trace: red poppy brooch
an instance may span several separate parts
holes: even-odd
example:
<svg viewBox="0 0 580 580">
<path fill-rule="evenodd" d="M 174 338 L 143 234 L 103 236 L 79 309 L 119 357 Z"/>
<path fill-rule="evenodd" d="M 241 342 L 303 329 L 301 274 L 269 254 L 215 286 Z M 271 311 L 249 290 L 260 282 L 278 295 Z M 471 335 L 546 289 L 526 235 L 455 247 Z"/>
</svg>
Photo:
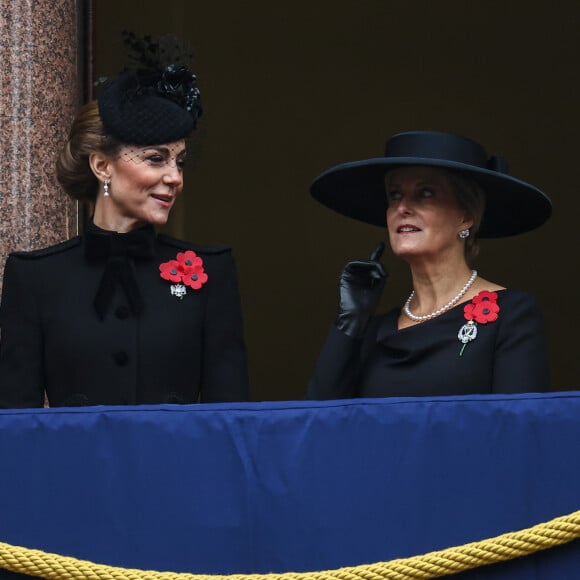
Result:
<svg viewBox="0 0 580 580">
<path fill-rule="evenodd" d="M 187 287 L 197 291 L 208 281 L 208 276 L 205 272 L 203 266 L 203 261 L 192 249 L 187 251 L 178 253 L 176 259 L 160 264 L 159 268 L 161 278 L 172 282 L 171 288 L 171 294 L 181 299 L 187 292 Z"/>
<path fill-rule="evenodd" d="M 484 324 L 497 320 L 500 308 L 497 302 L 497 293 L 488 291 L 482 291 L 473 298 L 471 302 L 465 305 L 464 310 L 464 316 L 467 322 L 459 329 L 458 338 L 463 345 L 460 351 L 460 356 L 462 356 L 464 350 L 468 343 L 474 340 L 477 336 L 478 331 L 477 327 L 477 323 Z"/>
</svg>

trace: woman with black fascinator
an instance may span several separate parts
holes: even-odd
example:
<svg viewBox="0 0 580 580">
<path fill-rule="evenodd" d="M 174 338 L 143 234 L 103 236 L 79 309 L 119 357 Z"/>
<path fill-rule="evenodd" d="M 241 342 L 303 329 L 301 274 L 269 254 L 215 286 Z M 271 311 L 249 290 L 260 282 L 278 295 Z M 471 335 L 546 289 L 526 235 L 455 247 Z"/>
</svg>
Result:
<svg viewBox="0 0 580 580">
<path fill-rule="evenodd" d="M 155 227 L 165 224 L 176 198 L 183 189 L 183 168 L 186 158 L 186 139 L 194 130 L 202 109 L 195 75 L 189 70 L 178 42 L 173 37 L 139 38 L 129 32 L 124 39 L 136 55 L 134 65 L 106 83 L 95 100 L 83 106 L 74 120 L 69 137 L 57 160 L 57 177 L 65 193 L 91 207 L 91 218 L 83 235 L 39 251 L 11 253 L 6 263 L 0 315 L 0 407 L 40 407 L 47 400 L 50 406 L 183 403 L 241 401 L 248 399 L 247 363 L 236 268 L 230 247 L 223 246 L 200 246 L 155 233 Z"/>
</svg>

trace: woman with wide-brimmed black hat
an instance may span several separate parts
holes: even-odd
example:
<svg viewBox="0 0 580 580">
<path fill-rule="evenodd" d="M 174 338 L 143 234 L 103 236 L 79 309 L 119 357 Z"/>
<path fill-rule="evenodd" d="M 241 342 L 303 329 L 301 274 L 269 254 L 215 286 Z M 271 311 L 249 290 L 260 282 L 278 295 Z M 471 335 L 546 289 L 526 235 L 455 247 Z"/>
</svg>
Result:
<svg viewBox="0 0 580 580">
<path fill-rule="evenodd" d="M 513 236 L 537 228 L 551 216 L 551 200 L 539 189 L 507 174 L 507 165 L 500 157 L 489 157 L 481 144 L 462 136 L 438 131 L 412 131 L 396 134 L 387 141 L 385 156 L 336 166 L 316 177 L 310 192 L 321 203 L 342 214 L 380 227 L 386 224 L 392 253 L 409 263 L 413 287 L 405 304 L 377 317 L 375 313 L 387 275 L 380 261 L 383 243 L 367 259 L 348 263 L 339 278 L 339 311 L 308 387 L 307 397 L 313 399 L 359 397 L 412 396 L 545 391 L 549 389 L 549 367 L 542 313 L 533 295 L 485 279 L 470 265 L 477 252 L 477 239 Z"/>
<path fill-rule="evenodd" d="M 91 217 L 82 235 L 43 250 L 11 253 L 6 263 L 0 316 L 0 407 L 41 407 L 46 397 L 50 406 L 100 405 L 215 402 L 248 400 L 247 364 L 236 270 L 231 248 L 224 246 L 201 246 L 155 233 L 155 227 L 165 224 L 177 196 L 181 193 L 188 138 L 202 112 L 196 77 L 188 67 L 189 55 L 172 36 L 139 38 L 128 32 L 126 39 L 137 62 L 103 86 L 96 100 L 82 107 L 73 123 L 68 140 L 57 159 L 57 177 L 66 194 L 89 205 Z"/>
</svg>

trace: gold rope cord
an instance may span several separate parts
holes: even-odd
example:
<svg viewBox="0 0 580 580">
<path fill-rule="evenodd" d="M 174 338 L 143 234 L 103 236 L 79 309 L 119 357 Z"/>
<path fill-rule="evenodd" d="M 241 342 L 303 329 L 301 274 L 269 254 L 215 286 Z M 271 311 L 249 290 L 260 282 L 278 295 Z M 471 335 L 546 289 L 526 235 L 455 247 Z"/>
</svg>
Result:
<svg viewBox="0 0 580 580">
<path fill-rule="evenodd" d="M 408 558 L 325 571 L 296 573 L 213 575 L 149 571 L 108 566 L 73 558 L 15 546 L 0 542 L 0 569 L 51 580 L 236 580 L 377 580 L 387 579 L 400 580 L 437 578 L 490 564 L 509 560 L 567 543 L 580 537 L 580 511 L 571 513 L 517 532 L 508 533 L 489 539 Z"/>
</svg>

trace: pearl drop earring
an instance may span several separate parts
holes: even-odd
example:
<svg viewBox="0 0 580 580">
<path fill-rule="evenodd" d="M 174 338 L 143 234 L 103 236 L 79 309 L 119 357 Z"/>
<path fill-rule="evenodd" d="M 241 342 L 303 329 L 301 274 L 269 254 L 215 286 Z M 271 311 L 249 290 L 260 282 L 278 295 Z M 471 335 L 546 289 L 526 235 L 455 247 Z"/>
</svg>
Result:
<svg viewBox="0 0 580 580">
<path fill-rule="evenodd" d="M 104 188 L 104 194 L 103 192 L 104 197 L 108 197 L 110 196 L 109 189 L 110 180 L 109 179 L 105 179 L 103 186 Z"/>
</svg>

